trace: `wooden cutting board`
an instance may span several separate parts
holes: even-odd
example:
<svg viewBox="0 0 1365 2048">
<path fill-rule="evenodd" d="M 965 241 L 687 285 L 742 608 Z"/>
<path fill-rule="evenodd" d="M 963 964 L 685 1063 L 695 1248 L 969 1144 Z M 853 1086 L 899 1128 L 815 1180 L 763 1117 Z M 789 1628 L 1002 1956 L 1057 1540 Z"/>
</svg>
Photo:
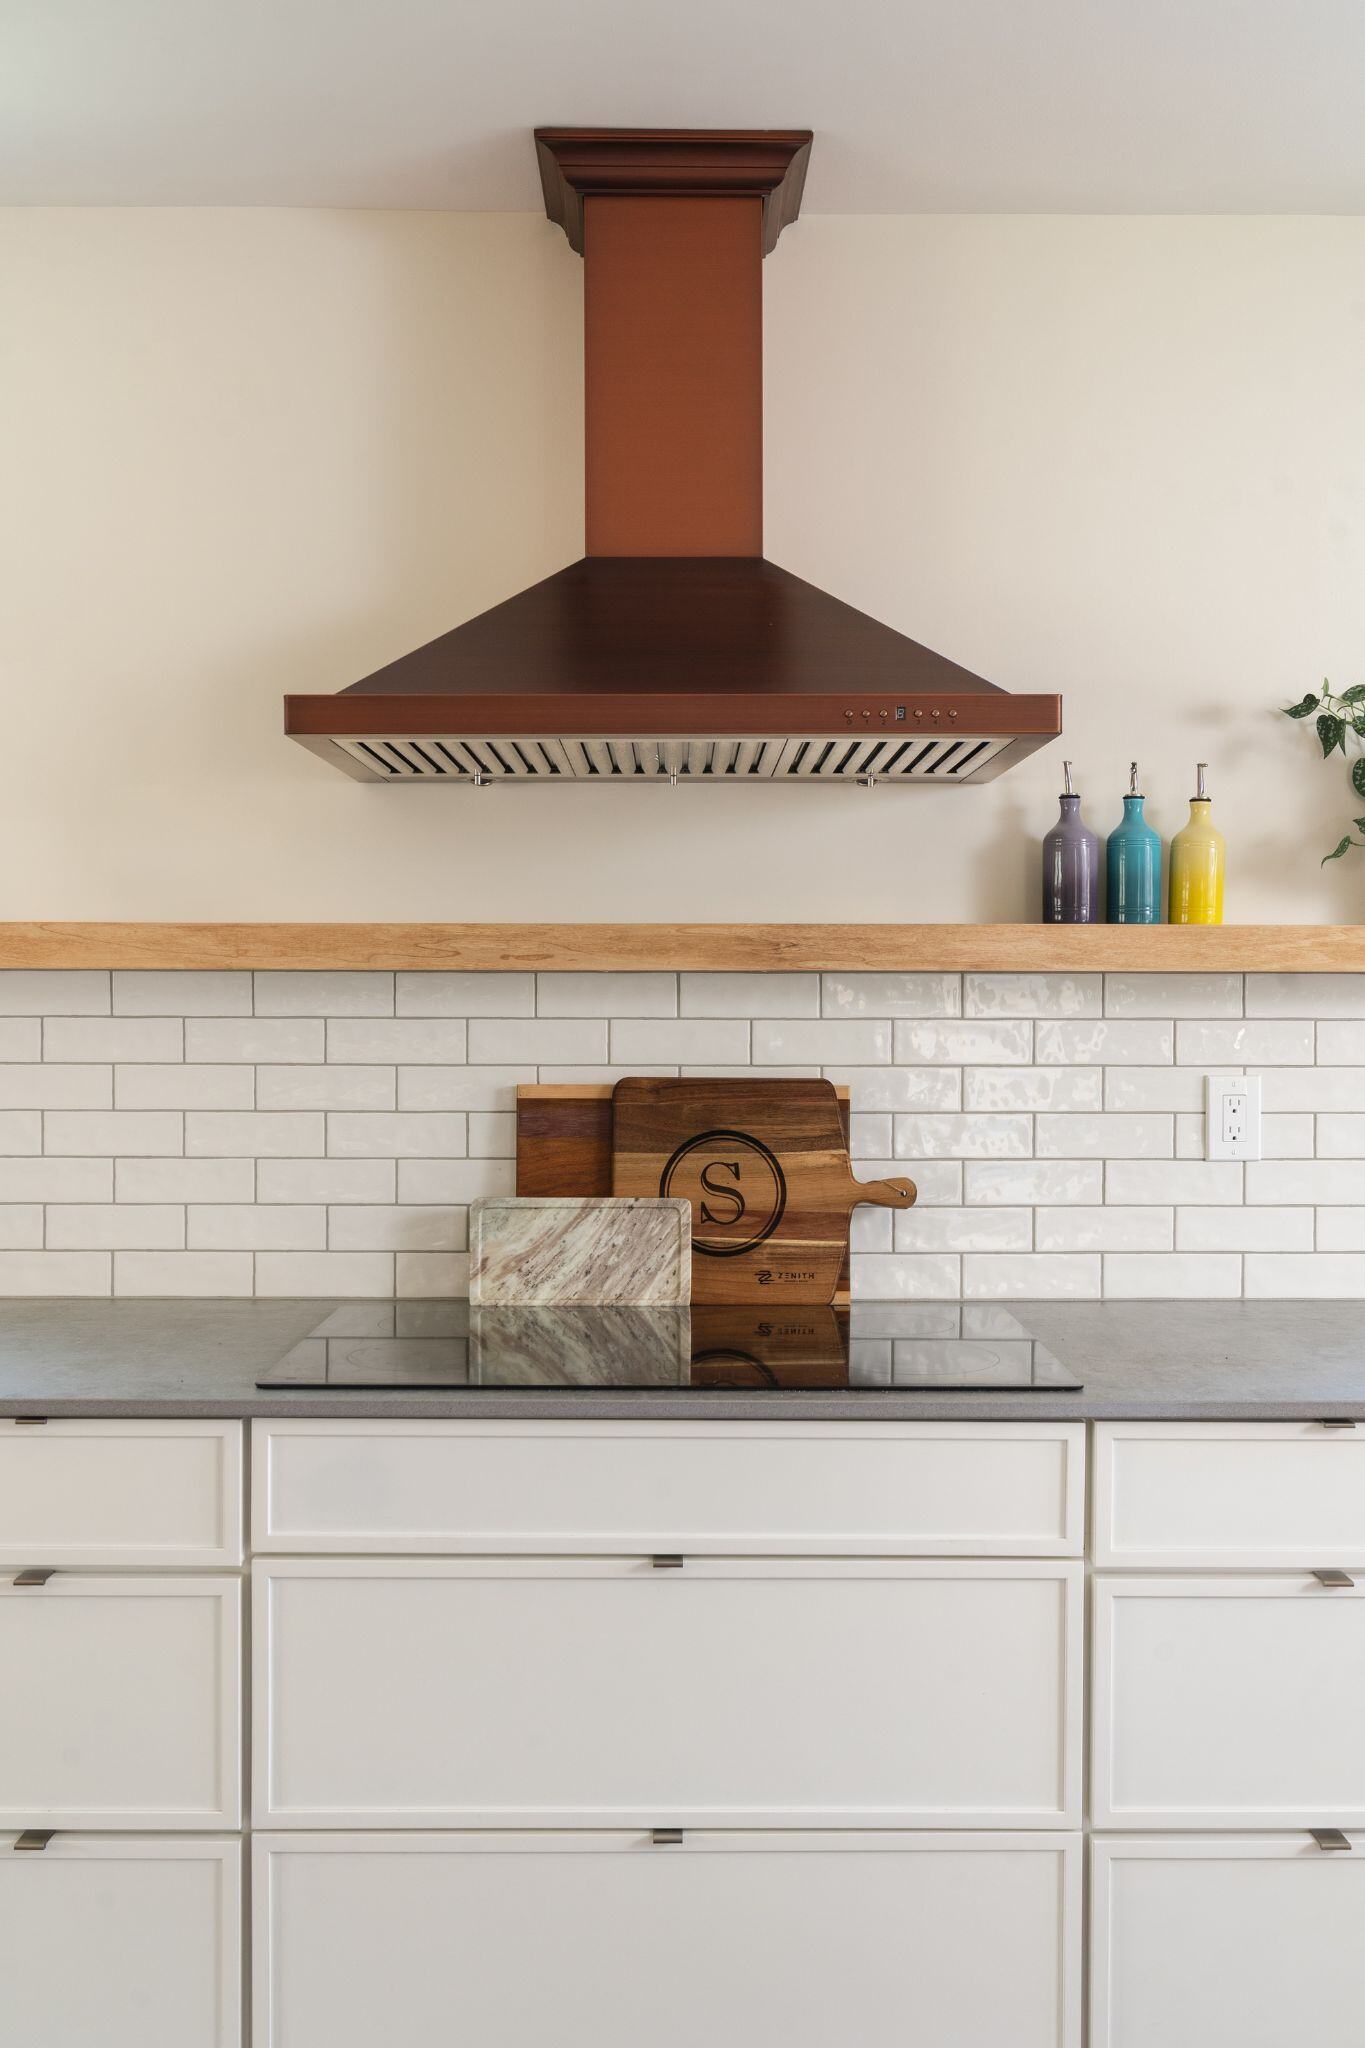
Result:
<svg viewBox="0 0 1365 2048">
<path fill-rule="evenodd" d="M 529 1196 L 608 1195 L 612 1193 L 612 1089 L 609 1084 L 519 1084 L 516 1096 L 516 1194 Z M 841 1084 L 835 1088 L 844 1139 L 849 1139 L 850 1090 Z M 847 1257 L 841 1271 L 837 1298 L 847 1298 L 850 1278 Z"/>
<path fill-rule="evenodd" d="M 693 1301 L 697 1303 L 794 1302 L 831 1303 L 847 1253 L 851 1210 L 864 1201 L 902 1210 L 915 1202 L 915 1186 L 906 1178 L 864 1184 L 854 1179 L 834 1085 L 824 1080 L 627 1079 L 613 1090 L 613 1192 L 618 1195 L 683 1196 L 693 1204 Z"/>
</svg>

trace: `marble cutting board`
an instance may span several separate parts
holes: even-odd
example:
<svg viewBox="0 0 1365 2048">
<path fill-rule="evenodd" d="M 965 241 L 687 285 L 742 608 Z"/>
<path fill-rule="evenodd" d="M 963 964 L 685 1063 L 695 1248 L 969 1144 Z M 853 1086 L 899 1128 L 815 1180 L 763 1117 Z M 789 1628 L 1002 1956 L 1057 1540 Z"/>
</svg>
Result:
<svg viewBox="0 0 1365 2048">
<path fill-rule="evenodd" d="M 691 1286 L 691 1204 L 684 1198 L 490 1196 L 477 1199 L 470 1205 L 470 1301 L 484 1306 L 556 1303 L 683 1305 L 689 1302 Z"/>
</svg>

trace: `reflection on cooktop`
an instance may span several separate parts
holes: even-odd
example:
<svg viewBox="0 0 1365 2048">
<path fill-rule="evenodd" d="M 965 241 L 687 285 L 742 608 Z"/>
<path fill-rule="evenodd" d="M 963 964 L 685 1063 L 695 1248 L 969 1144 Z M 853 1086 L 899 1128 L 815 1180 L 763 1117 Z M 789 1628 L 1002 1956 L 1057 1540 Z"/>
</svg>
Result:
<svg viewBox="0 0 1365 2048">
<path fill-rule="evenodd" d="M 337 1308 L 256 1383 L 265 1388 L 443 1389 L 482 1388 L 741 1391 L 1078 1389 L 1080 1384 L 1007 1309 L 983 1304 L 856 1303 L 850 1308 L 755 1309 L 706 1306 L 676 1309 L 613 1307 L 477 1307 L 463 1302 L 359 1302 Z"/>
</svg>

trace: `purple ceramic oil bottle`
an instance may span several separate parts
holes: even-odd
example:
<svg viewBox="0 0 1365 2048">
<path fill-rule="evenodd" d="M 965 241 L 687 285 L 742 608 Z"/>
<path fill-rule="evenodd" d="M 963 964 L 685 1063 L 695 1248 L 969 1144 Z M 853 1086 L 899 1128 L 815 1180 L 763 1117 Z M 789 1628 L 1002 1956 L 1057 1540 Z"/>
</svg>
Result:
<svg viewBox="0 0 1365 2048">
<path fill-rule="evenodd" d="M 1100 849 L 1098 836 L 1086 825 L 1080 814 L 1080 797 L 1073 787 L 1071 762 L 1064 762 L 1064 790 L 1060 797 L 1059 819 L 1043 842 L 1042 922 L 1047 923 L 1096 923 L 1100 921 Z"/>
</svg>

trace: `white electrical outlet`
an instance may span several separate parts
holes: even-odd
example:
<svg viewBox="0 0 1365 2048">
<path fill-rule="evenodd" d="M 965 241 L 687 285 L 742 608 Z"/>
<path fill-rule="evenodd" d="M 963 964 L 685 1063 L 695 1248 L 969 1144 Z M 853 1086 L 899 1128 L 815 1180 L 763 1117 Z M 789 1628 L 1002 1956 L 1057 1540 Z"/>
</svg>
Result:
<svg viewBox="0 0 1365 2048">
<path fill-rule="evenodd" d="M 1261 1156 L 1261 1078 L 1257 1075 L 1216 1076 L 1206 1075 L 1206 1157 L 1211 1160 L 1259 1160 Z"/>
</svg>

